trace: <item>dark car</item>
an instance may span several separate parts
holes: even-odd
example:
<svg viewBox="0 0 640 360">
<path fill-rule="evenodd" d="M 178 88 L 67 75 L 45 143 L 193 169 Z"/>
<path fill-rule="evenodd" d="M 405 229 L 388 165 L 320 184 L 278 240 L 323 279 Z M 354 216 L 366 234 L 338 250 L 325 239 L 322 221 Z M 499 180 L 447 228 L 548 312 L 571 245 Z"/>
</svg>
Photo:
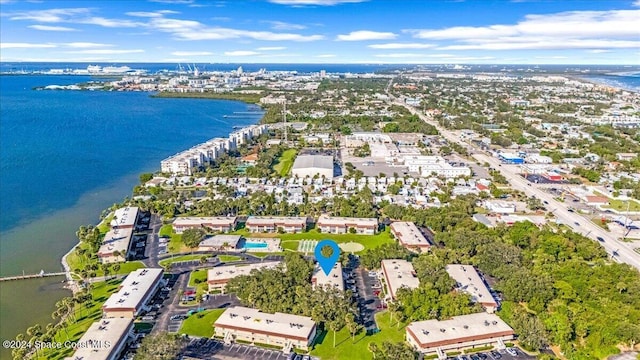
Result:
<svg viewBox="0 0 640 360">
<path fill-rule="evenodd" d="M 470 356 L 471 360 L 480 360 L 480 357 L 476 354 L 471 354 Z"/>
<path fill-rule="evenodd" d="M 491 355 L 496 359 L 500 359 L 502 356 L 499 352 L 495 351 L 491 351 Z"/>
<path fill-rule="evenodd" d="M 600 237 L 597 237 L 597 240 L 601 242 L 605 242 L 604 238 Z"/>
<path fill-rule="evenodd" d="M 580 223 L 576 222 L 573 223 L 577 226 L 580 226 Z"/>
<path fill-rule="evenodd" d="M 485 360 L 488 358 L 488 357 L 489 356 L 484 353 L 478 353 L 478 357 L 479 355 L 480 359 Z"/>
</svg>

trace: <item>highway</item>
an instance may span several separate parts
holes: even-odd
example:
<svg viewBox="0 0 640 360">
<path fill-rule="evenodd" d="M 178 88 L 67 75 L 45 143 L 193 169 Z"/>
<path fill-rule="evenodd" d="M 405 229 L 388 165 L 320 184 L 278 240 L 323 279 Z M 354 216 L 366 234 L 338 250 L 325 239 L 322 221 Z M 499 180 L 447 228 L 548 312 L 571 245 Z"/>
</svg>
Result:
<svg viewBox="0 0 640 360">
<path fill-rule="evenodd" d="M 568 211 L 569 205 L 558 201 L 550 194 L 532 184 L 518 174 L 518 165 L 504 165 L 496 158 L 485 154 L 476 149 L 472 153 L 473 157 L 481 163 L 487 163 L 493 168 L 499 171 L 509 182 L 512 188 L 523 192 L 530 197 L 535 197 L 548 203 L 547 208 L 564 224 L 574 231 L 592 239 L 602 245 L 610 256 L 616 261 L 628 264 L 640 271 L 640 255 L 631 248 L 630 244 L 616 240 L 612 234 L 577 213 Z M 413 114 L 417 115 L 424 121 L 436 127 L 440 133 L 448 142 L 457 143 L 464 147 L 470 146 L 451 132 L 443 128 L 431 118 L 398 100 L 394 98 L 393 103 L 406 108 Z"/>
</svg>

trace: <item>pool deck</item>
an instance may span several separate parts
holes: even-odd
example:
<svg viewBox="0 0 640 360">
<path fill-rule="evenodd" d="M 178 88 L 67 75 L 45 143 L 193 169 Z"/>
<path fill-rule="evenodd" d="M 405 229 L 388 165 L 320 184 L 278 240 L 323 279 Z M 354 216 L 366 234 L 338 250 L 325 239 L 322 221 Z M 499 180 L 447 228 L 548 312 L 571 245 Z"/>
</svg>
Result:
<svg viewBox="0 0 640 360">
<path fill-rule="evenodd" d="M 280 238 L 245 238 L 246 243 L 257 243 L 266 244 L 266 247 L 245 247 L 243 248 L 247 253 L 256 252 L 281 252 L 283 251 L 280 245 Z"/>
</svg>

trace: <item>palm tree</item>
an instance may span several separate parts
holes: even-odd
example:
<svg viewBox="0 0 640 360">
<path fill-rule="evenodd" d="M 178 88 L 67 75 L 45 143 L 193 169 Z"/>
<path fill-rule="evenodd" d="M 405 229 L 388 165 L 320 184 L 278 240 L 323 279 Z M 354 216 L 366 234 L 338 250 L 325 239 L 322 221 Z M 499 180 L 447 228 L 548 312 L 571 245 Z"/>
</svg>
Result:
<svg viewBox="0 0 640 360">
<path fill-rule="evenodd" d="M 379 349 L 377 344 L 373 342 L 369 342 L 367 348 L 372 353 L 374 360 Z"/>
</svg>

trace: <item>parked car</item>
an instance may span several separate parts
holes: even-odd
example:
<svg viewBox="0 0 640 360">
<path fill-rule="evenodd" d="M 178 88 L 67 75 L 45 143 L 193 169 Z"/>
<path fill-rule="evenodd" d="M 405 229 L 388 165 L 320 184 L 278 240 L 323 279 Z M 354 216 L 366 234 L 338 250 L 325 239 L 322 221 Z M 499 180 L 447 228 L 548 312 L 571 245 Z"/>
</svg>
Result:
<svg viewBox="0 0 640 360">
<path fill-rule="evenodd" d="M 517 350 L 513 348 L 506 348 L 507 353 L 511 355 L 512 356 L 517 356 L 518 354 Z"/>
<path fill-rule="evenodd" d="M 500 359 L 502 356 L 499 352 L 495 351 L 491 351 L 491 355 L 496 359 Z"/>
</svg>

